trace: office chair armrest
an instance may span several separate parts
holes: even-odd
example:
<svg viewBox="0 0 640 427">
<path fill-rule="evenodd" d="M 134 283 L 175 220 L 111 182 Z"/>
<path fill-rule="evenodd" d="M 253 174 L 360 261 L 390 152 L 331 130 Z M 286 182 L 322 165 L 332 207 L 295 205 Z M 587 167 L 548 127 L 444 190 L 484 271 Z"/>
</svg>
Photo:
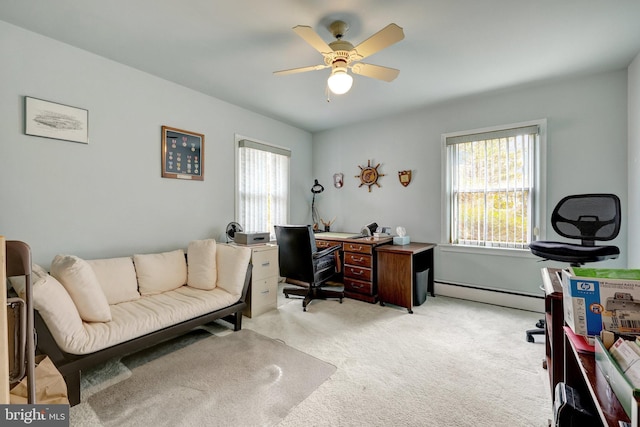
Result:
<svg viewBox="0 0 640 427">
<path fill-rule="evenodd" d="M 313 256 L 314 259 L 321 258 L 335 252 L 336 251 L 341 249 L 343 247 L 340 245 L 335 245 L 337 246 L 332 246 L 324 249 L 320 251 L 314 253 Z"/>
</svg>

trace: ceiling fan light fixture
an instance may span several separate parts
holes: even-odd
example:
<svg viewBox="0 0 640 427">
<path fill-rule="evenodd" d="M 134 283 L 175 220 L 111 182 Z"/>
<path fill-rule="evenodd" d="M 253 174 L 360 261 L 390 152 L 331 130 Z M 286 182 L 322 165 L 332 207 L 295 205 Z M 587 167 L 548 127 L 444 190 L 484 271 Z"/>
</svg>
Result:
<svg viewBox="0 0 640 427">
<path fill-rule="evenodd" d="M 347 73 L 346 69 L 341 68 L 337 68 L 332 71 L 330 76 L 327 81 L 328 86 L 332 93 L 339 95 L 343 94 L 347 92 L 351 89 L 353 82 L 353 77 Z"/>
</svg>

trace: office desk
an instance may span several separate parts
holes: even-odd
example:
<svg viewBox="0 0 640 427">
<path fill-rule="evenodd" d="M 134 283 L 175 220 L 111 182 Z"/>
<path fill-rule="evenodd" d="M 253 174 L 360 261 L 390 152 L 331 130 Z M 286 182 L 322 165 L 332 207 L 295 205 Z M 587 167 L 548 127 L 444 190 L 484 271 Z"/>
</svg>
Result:
<svg viewBox="0 0 640 427">
<path fill-rule="evenodd" d="M 345 233 L 324 232 L 315 234 L 317 248 L 324 248 L 336 245 L 342 245 L 341 251 L 343 266 L 343 282 L 346 297 L 373 303 L 378 301 L 378 292 L 376 271 L 377 259 L 374 248 L 383 245 L 387 245 L 392 242 L 392 237 L 359 237 L 359 233 Z"/>
<path fill-rule="evenodd" d="M 435 244 L 413 242 L 406 245 L 388 245 L 380 246 L 375 249 L 378 260 L 377 267 L 378 289 L 380 304 L 388 303 L 407 308 L 409 313 L 413 313 L 412 308 L 415 304 L 414 291 L 418 274 L 423 274 L 427 276 L 427 292 L 434 296 L 433 270 L 434 264 L 434 252 Z"/>
</svg>

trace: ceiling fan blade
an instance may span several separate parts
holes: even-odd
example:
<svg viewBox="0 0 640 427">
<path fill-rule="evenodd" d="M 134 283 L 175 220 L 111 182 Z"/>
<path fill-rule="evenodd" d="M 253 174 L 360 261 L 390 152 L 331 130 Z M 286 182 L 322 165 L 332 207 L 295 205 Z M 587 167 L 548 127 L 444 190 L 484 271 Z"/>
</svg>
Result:
<svg viewBox="0 0 640 427">
<path fill-rule="evenodd" d="M 392 23 L 367 39 L 353 49 L 357 52 L 361 59 L 369 56 L 383 49 L 404 39 L 404 34 L 403 29 L 394 23 Z"/>
<path fill-rule="evenodd" d="M 361 63 L 353 64 L 351 68 L 353 73 L 376 79 L 381 80 L 388 82 L 392 81 L 398 76 L 400 71 L 396 69 L 376 65 Z"/>
<path fill-rule="evenodd" d="M 329 45 L 311 28 L 312 27 L 299 25 L 295 27 L 294 26 L 293 30 L 310 45 L 319 52 L 323 54 L 330 53 L 333 51 Z"/>
<path fill-rule="evenodd" d="M 330 67 L 327 65 L 313 65 L 315 66 L 310 66 L 297 68 L 278 71 L 276 71 L 272 74 L 277 75 L 285 75 L 304 72 L 311 71 L 319 70 Z"/>
</svg>

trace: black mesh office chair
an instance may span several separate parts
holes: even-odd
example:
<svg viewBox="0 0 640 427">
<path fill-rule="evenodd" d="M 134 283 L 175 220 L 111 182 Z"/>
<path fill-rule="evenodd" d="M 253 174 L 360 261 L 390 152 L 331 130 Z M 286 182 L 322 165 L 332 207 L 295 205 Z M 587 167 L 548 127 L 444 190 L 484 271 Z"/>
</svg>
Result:
<svg viewBox="0 0 640 427">
<path fill-rule="evenodd" d="M 318 251 L 311 224 L 303 226 L 274 226 L 278 247 L 280 276 L 285 278 L 286 283 L 296 285 L 296 287 L 288 287 L 282 290 L 288 299 L 290 294 L 304 297 L 302 304 L 304 312 L 308 305 L 314 299 L 338 298 L 341 304 L 344 297 L 344 288 L 331 286 L 331 290 L 323 286 L 340 271 L 340 267 L 338 251 L 341 247 L 340 245 L 334 246 Z"/>
<path fill-rule="evenodd" d="M 554 230 L 560 235 L 567 238 L 581 240 L 580 244 L 575 243 L 551 241 L 534 241 L 529 244 L 531 253 L 546 260 L 568 262 L 572 266 L 578 266 L 589 263 L 618 258 L 620 252 L 618 247 L 609 245 L 595 245 L 595 241 L 610 241 L 618 235 L 621 223 L 621 206 L 619 198 L 613 194 L 581 194 L 564 197 L 555 207 L 551 217 L 551 224 Z M 544 334 L 544 319 L 536 323 L 537 329 L 526 330 L 527 341 L 534 342 L 533 335 L 539 335 Z"/>
</svg>

